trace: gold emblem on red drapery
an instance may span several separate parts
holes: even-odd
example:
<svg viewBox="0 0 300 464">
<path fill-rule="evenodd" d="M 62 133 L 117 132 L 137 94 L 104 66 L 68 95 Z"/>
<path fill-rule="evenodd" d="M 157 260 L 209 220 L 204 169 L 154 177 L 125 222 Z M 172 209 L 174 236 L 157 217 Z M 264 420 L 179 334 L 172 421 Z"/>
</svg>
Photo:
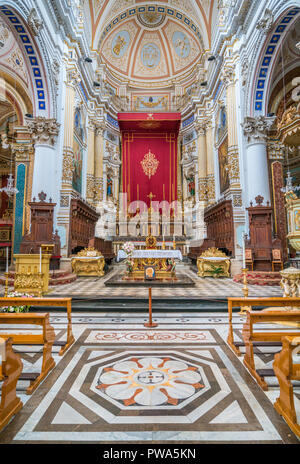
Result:
<svg viewBox="0 0 300 464">
<path fill-rule="evenodd" d="M 156 172 L 158 168 L 159 164 L 159 162 L 156 157 L 155 154 L 152 153 L 150 149 L 149 148 L 149 152 L 146 154 L 141 162 L 144 174 L 150 179 Z"/>
</svg>

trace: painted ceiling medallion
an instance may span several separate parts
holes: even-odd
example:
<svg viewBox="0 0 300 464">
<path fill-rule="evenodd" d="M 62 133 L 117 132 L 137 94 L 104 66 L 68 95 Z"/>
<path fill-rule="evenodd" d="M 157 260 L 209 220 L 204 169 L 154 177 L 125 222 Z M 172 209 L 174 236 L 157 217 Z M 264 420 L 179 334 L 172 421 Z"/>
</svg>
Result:
<svg viewBox="0 0 300 464">
<path fill-rule="evenodd" d="M 143 46 L 141 53 L 141 59 L 144 66 L 150 69 L 152 69 L 156 67 L 160 63 L 161 57 L 161 52 L 158 46 L 153 43 L 149 43 Z"/>
<path fill-rule="evenodd" d="M 152 153 L 150 149 L 149 148 L 149 152 L 146 154 L 141 162 L 142 167 L 144 173 L 149 179 L 156 174 L 159 164 L 159 162 L 156 157 L 155 154 Z"/>
<path fill-rule="evenodd" d="M 156 12 L 149 11 L 141 14 L 138 14 L 137 17 L 140 23 L 144 26 L 150 28 L 155 28 L 160 26 L 164 21 L 166 16 L 164 14 L 160 14 Z"/>
<path fill-rule="evenodd" d="M 180 58 L 186 58 L 190 55 L 191 47 L 190 42 L 188 38 L 184 33 L 180 31 L 177 31 L 173 33 L 172 41 L 175 51 Z"/>
<path fill-rule="evenodd" d="M 130 36 L 128 32 L 129 31 L 124 30 L 122 31 L 117 33 L 112 42 L 112 52 L 114 56 L 118 58 L 122 58 L 126 52 L 130 43 Z"/>
<path fill-rule="evenodd" d="M 124 406 L 132 406 L 136 405 L 147 406 L 161 406 L 165 405 L 176 406 L 182 401 L 190 397 L 205 386 L 200 383 L 201 377 L 197 368 L 189 365 L 183 361 L 172 360 L 168 358 L 140 357 L 121 362 L 116 363 L 112 368 L 104 369 L 104 373 L 100 375 L 96 389 L 101 390 L 108 396 L 124 404 Z"/>
</svg>

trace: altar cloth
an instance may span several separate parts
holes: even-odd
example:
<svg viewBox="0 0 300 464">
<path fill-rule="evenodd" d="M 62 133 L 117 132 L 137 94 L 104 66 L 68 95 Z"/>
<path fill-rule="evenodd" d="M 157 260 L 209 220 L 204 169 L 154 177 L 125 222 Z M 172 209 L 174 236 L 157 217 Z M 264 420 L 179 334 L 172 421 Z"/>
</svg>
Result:
<svg viewBox="0 0 300 464">
<path fill-rule="evenodd" d="M 131 256 L 132 259 L 147 259 L 151 258 L 158 259 L 178 259 L 182 262 L 182 254 L 180 250 L 134 250 Z M 118 262 L 122 259 L 126 259 L 127 255 L 125 251 L 123 250 L 119 250 L 117 257 L 117 262 Z"/>
</svg>

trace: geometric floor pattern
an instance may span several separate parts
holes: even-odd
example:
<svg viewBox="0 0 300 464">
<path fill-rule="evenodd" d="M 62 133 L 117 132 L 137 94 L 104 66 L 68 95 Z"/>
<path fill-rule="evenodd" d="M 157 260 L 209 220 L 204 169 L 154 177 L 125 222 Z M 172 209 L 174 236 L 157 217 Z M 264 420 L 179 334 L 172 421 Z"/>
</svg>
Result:
<svg viewBox="0 0 300 464">
<path fill-rule="evenodd" d="M 300 443 L 273 406 L 279 391 L 274 378 L 270 380 L 270 390 L 264 393 L 244 367 L 241 358 L 236 357 L 226 343 L 228 315 L 224 313 L 210 313 L 160 314 L 155 319 L 159 326 L 155 329 L 144 329 L 145 315 L 139 313 L 123 314 L 121 323 L 116 314 L 75 313 L 72 319 L 76 342 L 64 356 L 54 355 L 56 366 L 33 394 L 28 397 L 24 391 L 27 385 L 18 385 L 20 395 L 24 404 L 23 408 L 0 434 L 0 443 L 124 443 L 212 443 L 250 443 L 265 444 Z M 66 334 L 66 315 L 50 313 L 51 324 L 55 327 L 57 340 L 63 340 Z M 35 370 L 41 361 L 41 355 L 33 346 L 31 352 L 21 356 L 27 370 Z M 270 367 L 273 357 L 269 348 L 267 354 L 262 350 L 256 350 L 255 358 L 260 367 Z M 233 319 L 235 338 L 240 339 L 244 319 L 240 314 L 234 314 Z M 295 399 L 298 414 L 300 410 L 299 386 L 295 390 Z M 33 332 L 34 328 L 25 328 Z"/>
<path fill-rule="evenodd" d="M 153 297 L 162 297 L 166 298 L 171 297 L 184 297 L 189 298 L 198 297 L 212 297 L 213 294 L 216 297 L 243 297 L 243 284 L 234 282 L 233 279 L 227 278 L 216 279 L 207 277 L 201 278 L 187 265 L 178 265 L 178 273 L 190 278 L 195 282 L 195 286 L 191 287 L 176 287 L 172 288 L 164 287 L 160 288 L 156 287 L 151 288 Z M 148 288 L 143 286 L 135 287 L 105 287 L 105 281 L 120 273 L 124 272 L 124 266 L 120 265 L 115 265 L 113 269 L 104 277 L 87 278 L 82 277 L 71 283 L 65 285 L 50 287 L 50 293 L 59 296 L 66 296 L 75 297 L 95 295 L 99 297 L 131 297 L 148 298 Z M 254 296 L 260 297 L 269 296 L 282 296 L 282 289 L 278 286 L 269 286 L 249 285 L 249 297 Z"/>
</svg>

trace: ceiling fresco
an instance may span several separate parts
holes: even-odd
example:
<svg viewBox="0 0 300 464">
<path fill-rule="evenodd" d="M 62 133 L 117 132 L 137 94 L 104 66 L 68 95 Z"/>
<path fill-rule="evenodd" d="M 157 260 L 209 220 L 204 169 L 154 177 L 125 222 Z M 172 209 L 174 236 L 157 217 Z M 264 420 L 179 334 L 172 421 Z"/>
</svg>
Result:
<svg viewBox="0 0 300 464">
<path fill-rule="evenodd" d="M 123 22 L 106 35 L 99 50 L 100 55 L 105 63 L 117 73 L 133 81 L 148 80 L 180 79 L 181 75 L 191 69 L 201 57 L 203 49 L 200 39 L 195 32 L 167 15 L 162 13 L 145 11 L 145 13 L 134 16 L 133 18 Z"/>
</svg>

